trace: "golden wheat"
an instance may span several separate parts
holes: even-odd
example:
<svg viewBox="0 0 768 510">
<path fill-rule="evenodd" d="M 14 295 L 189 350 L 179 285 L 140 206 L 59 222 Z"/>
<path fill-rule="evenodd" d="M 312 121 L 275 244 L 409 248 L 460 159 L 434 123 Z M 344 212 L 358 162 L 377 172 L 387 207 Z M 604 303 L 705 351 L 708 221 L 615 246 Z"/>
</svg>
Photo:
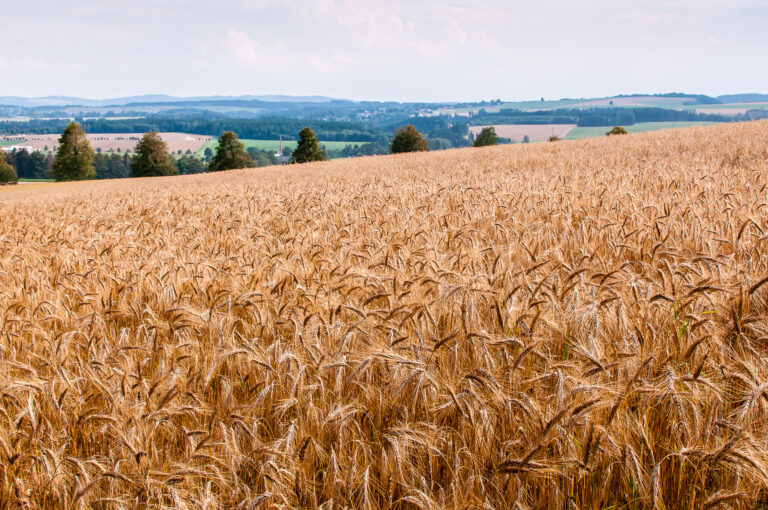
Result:
<svg viewBox="0 0 768 510">
<path fill-rule="evenodd" d="M 768 156 L 768 123 L 762 122 L 581 141 L 396 156 L 209 175 L 20 188 L 0 193 L 0 508 L 607 508 L 673 508 L 756 507 L 768 498 Z"/>
</svg>

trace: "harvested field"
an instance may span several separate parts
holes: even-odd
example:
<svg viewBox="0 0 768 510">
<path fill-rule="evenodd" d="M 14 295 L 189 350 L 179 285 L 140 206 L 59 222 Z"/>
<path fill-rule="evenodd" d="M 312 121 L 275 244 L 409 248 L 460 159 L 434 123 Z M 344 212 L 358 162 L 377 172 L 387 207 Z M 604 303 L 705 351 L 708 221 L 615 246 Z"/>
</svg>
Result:
<svg viewBox="0 0 768 510">
<path fill-rule="evenodd" d="M 0 499 L 7 508 L 679 508 L 758 508 L 768 496 L 768 121 L 545 144 L 445 151 L 169 178 L 59 184 L 0 192 Z"/>
<path fill-rule="evenodd" d="M 635 97 L 614 97 L 591 100 L 573 103 L 568 107 L 575 108 L 586 108 L 610 106 L 637 107 L 681 108 L 692 99 L 688 98 L 669 98 L 649 96 L 639 96 Z"/>
<path fill-rule="evenodd" d="M 551 136 L 566 137 L 570 131 L 577 127 L 575 124 L 555 124 L 533 125 L 509 124 L 507 125 L 494 125 L 495 131 L 499 137 L 509 138 L 514 141 L 521 142 L 527 134 L 530 138 L 530 142 L 547 141 Z M 470 126 L 470 131 L 476 135 L 485 127 L 491 126 Z"/>
<path fill-rule="evenodd" d="M 105 152 L 115 152 L 119 149 L 122 153 L 133 149 L 144 134 L 138 133 L 104 134 L 90 134 L 86 135 L 94 150 L 100 149 Z M 175 153 L 180 149 L 184 154 L 188 149 L 193 153 L 213 137 L 207 136 L 182 133 L 160 133 L 161 138 L 167 143 L 170 151 Z M 6 144 L 18 144 L 32 147 L 37 150 L 45 150 L 46 146 L 50 150 L 57 146 L 60 135 L 56 134 L 48 135 L 0 135 L 0 143 Z"/>
</svg>

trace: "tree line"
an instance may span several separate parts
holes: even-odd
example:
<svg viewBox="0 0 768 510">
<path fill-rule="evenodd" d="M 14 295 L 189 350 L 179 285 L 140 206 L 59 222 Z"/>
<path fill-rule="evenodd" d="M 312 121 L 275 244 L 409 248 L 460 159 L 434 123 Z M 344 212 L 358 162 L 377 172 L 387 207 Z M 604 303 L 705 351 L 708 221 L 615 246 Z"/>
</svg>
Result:
<svg viewBox="0 0 768 510">
<path fill-rule="evenodd" d="M 768 117 L 768 110 L 753 110 L 737 116 L 729 116 L 714 114 L 701 114 L 693 110 L 679 110 L 650 107 L 643 107 L 631 108 L 622 108 L 559 109 L 548 111 L 524 111 L 512 109 L 502 109 L 497 113 L 490 113 L 482 110 L 468 121 L 473 125 L 502 124 L 575 124 L 581 127 L 595 127 L 621 125 L 629 126 L 637 123 L 654 122 L 679 122 L 684 121 L 707 122 L 729 122 L 751 120 Z"/>
<path fill-rule="evenodd" d="M 215 152 L 206 149 L 208 164 L 188 154 L 175 160 L 169 152 L 168 147 L 157 132 L 149 131 L 139 140 L 132 154 L 107 154 L 93 150 L 81 125 L 72 121 L 63 130 L 54 156 L 39 152 L 15 151 L 0 159 L 0 178 L 3 182 L 50 177 L 58 181 L 163 176 L 209 172 L 269 165 L 280 163 L 275 155 L 253 149 L 246 150 L 236 133 L 228 130 L 221 134 Z M 291 153 L 290 162 L 296 164 L 327 160 L 327 152 L 321 147 L 315 132 L 309 127 L 304 127 L 299 133 L 297 146 Z M 412 124 L 396 130 L 386 151 L 394 153 L 429 151 L 429 142 Z M 364 145 L 360 147 L 348 147 L 343 150 L 348 152 L 372 150 Z M 372 152 L 384 147 L 377 145 Z"/>
<path fill-rule="evenodd" d="M 176 118 L 151 116 L 137 119 L 98 119 L 76 120 L 85 131 L 93 133 L 144 133 L 152 131 L 157 132 L 181 132 L 200 135 L 218 136 L 225 131 L 237 132 L 240 137 L 248 139 L 276 139 L 289 133 L 298 133 L 303 127 L 310 127 L 320 139 L 353 142 L 374 142 L 383 133 L 378 130 L 355 123 L 338 121 L 310 120 L 276 117 L 267 117 L 256 119 L 220 118 Z M 0 122 L 0 133 L 12 135 L 25 134 L 53 134 L 62 132 L 70 121 L 63 119 L 33 119 L 28 122 Z"/>
<path fill-rule="evenodd" d="M 170 154 L 166 143 L 157 132 L 149 131 L 139 140 L 132 154 L 106 154 L 93 151 L 81 125 L 72 121 L 63 131 L 53 161 L 47 174 L 58 181 L 136 177 L 165 176 L 254 167 L 262 163 L 276 163 L 274 156 L 266 157 L 261 154 L 255 154 L 260 161 L 255 161 L 234 132 L 226 131 L 219 137 L 217 149 L 207 164 L 188 154 L 176 159 Z"/>
</svg>

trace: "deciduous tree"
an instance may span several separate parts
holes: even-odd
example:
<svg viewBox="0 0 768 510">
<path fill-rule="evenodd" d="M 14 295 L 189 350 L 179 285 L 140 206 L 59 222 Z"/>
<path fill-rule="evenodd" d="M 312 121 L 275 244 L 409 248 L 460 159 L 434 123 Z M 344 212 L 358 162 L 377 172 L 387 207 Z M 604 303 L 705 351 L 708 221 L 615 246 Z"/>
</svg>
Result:
<svg viewBox="0 0 768 510">
<path fill-rule="evenodd" d="M 14 169 L 11 165 L 7 163 L 4 153 L 0 150 L 0 184 L 18 181 L 18 177 Z"/>
<path fill-rule="evenodd" d="M 215 154 L 208 167 L 210 171 L 219 171 L 246 168 L 251 168 L 255 166 L 253 161 L 246 151 L 244 146 L 235 133 L 231 131 L 226 131 L 220 136 Z"/>
<path fill-rule="evenodd" d="M 619 126 L 616 126 L 606 133 L 607 136 L 628 134 L 627 130 L 623 127 Z"/>
<path fill-rule="evenodd" d="M 144 135 L 135 148 L 135 155 L 131 158 L 130 171 L 132 177 L 143 177 L 160 176 L 177 175 L 178 171 L 168 151 L 167 145 L 157 133 L 150 131 Z"/>
<path fill-rule="evenodd" d="M 428 142 L 420 132 L 413 125 L 408 125 L 396 131 L 391 143 L 390 149 L 392 153 L 401 153 L 427 151 L 428 149 Z"/>
</svg>

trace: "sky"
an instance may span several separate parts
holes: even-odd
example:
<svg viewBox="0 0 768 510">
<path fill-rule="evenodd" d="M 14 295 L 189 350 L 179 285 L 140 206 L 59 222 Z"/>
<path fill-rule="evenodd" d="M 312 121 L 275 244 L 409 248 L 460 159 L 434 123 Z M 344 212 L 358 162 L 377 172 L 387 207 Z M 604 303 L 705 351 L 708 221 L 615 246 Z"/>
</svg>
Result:
<svg viewBox="0 0 768 510">
<path fill-rule="evenodd" d="M 444 0 L 383 1 L 379 0 L 81 0 L 0 0 L 0 96 L 16 95 L 27 97 L 63 95 L 100 99 L 146 94 L 184 96 L 266 94 L 319 95 L 358 100 L 441 101 L 550 99 L 636 93 L 683 92 L 715 95 L 742 92 L 768 92 L 768 67 L 764 51 L 768 46 L 768 0 L 578 0 Z"/>
</svg>

